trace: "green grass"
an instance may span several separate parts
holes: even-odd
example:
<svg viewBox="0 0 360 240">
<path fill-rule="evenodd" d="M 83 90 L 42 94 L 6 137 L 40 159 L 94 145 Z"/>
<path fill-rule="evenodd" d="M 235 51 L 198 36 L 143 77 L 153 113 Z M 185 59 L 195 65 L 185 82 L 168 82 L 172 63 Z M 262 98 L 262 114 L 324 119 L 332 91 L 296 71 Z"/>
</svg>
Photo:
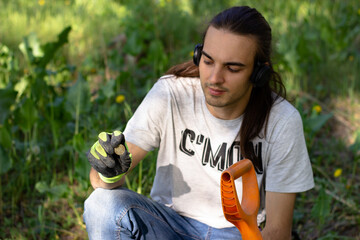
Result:
<svg viewBox="0 0 360 240">
<path fill-rule="evenodd" d="M 150 0 L 132 1 L 106 0 L 88 1 L 84 0 L 40 1 L 13 0 L 0 2 L 0 233 L 0 238 L 21 239 L 87 239 L 85 227 L 82 222 L 83 202 L 92 191 L 88 177 L 89 166 L 85 154 L 100 132 L 123 128 L 137 106 L 159 76 L 171 65 L 190 59 L 194 45 L 201 41 L 201 35 L 207 20 L 217 12 L 232 5 L 247 4 L 257 8 L 269 21 L 273 29 L 275 66 L 282 75 L 294 104 L 302 115 L 307 144 L 314 171 L 316 185 L 315 189 L 298 195 L 294 219 L 294 228 L 303 239 L 359 239 L 360 213 L 359 175 L 360 143 L 360 84 L 359 80 L 360 72 L 360 3 L 354 0 L 344 1 L 234 1 Z M 154 176 L 156 153 L 150 153 L 145 161 L 135 169 L 126 182 L 126 186 L 148 196 Z M 122 94 L 126 99 L 122 102 L 116 102 L 116 98 Z M 342 172 L 339 176 L 334 174 L 339 168 Z"/>
</svg>

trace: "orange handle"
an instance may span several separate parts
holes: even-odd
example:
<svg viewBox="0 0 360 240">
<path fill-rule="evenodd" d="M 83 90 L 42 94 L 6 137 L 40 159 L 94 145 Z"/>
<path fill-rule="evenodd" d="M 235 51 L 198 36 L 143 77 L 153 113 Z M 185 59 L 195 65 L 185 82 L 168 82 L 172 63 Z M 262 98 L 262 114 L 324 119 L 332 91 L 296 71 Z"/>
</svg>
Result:
<svg viewBox="0 0 360 240">
<path fill-rule="evenodd" d="M 260 204 L 260 198 L 256 175 L 252 162 L 248 159 L 244 159 L 232 165 L 221 174 L 221 193 L 222 205 L 225 218 L 237 227 L 241 233 L 243 240 L 261 240 L 262 238 L 260 231 L 257 225 L 257 216 Z M 237 196 L 236 187 L 233 181 L 242 176 L 243 191 L 242 196 L 241 206 Z"/>
</svg>

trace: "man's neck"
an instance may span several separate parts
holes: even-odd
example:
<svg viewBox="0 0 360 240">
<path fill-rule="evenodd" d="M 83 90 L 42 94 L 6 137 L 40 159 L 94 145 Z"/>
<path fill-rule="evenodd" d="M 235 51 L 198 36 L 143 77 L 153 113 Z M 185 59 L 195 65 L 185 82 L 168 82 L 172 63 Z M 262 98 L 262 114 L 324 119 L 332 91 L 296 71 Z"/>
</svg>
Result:
<svg viewBox="0 0 360 240">
<path fill-rule="evenodd" d="M 229 106 L 230 107 L 216 107 L 212 106 L 207 103 L 206 104 L 206 105 L 210 113 L 215 117 L 219 119 L 228 120 L 236 119 L 237 118 L 241 116 L 245 111 L 246 105 L 244 106 L 237 106 L 237 108 Z"/>
</svg>

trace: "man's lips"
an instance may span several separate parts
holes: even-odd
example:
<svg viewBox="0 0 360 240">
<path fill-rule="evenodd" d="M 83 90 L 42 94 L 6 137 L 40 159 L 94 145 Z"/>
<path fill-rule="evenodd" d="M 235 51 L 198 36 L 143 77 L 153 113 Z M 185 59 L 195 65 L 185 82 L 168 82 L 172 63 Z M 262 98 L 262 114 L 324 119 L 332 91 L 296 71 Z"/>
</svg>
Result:
<svg viewBox="0 0 360 240">
<path fill-rule="evenodd" d="M 212 87 L 208 87 L 209 92 L 210 94 L 215 96 L 219 96 L 225 93 L 227 91 L 223 89 L 214 88 Z"/>
</svg>

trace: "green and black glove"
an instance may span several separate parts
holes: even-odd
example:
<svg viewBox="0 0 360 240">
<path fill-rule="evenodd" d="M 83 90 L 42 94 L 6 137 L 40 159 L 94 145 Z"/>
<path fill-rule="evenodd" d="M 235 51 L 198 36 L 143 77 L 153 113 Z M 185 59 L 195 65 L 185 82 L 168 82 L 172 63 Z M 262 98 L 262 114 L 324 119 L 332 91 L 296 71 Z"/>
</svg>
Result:
<svg viewBox="0 0 360 240">
<path fill-rule="evenodd" d="M 127 148 L 125 142 L 125 138 L 121 131 L 114 131 L 111 135 L 111 133 L 102 132 L 98 135 L 98 139 L 95 143 L 91 148 L 87 155 L 89 162 L 94 169 L 98 172 L 100 177 L 104 182 L 109 183 L 113 183 L 119 180 L 129 169 L 132 161 L 132 157 Z"/>
</svg>

